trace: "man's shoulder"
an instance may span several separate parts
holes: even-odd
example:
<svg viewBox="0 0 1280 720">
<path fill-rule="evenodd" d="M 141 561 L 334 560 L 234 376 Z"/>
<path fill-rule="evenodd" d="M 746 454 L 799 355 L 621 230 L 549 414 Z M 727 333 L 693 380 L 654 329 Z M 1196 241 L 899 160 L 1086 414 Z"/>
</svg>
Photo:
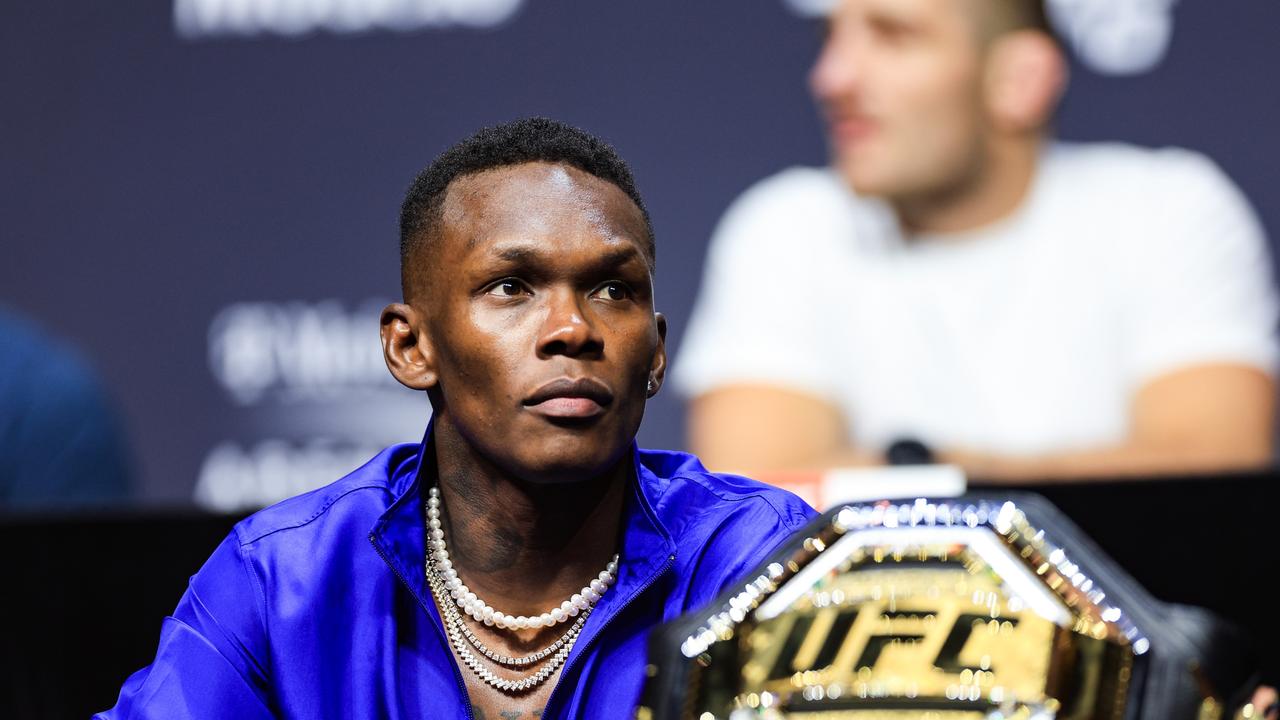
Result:
<svg viewBox="0 0 1280 720">
<path fill-rule="evenodd" d="M 882 219 L 887 209 L 881 200 L 858 197 L 832 168 L 798 167 L 786 169 L 756 182 L 738 196 L 721 217 L 712 239 L 708 263 L 716 268 L 732 260 L 746 263 L 755 270 L 808 277 L 813 263 L 833 261 L 843 253 L 850 239 Z"/>
<path fill-rule="evenodd" d="M 1056 144 L 1050 149 L 1046 166 L 1048 192 L 1041 194 L 1056 218 L 1073 217 L 1072 226 L 1085 222 L 1091 229 L 1078 230 L 1072 241 L 1093 237 L 1099 251 L 1119 258 L 1128 247 L 1131 259 L 1145 267 L 1174 244 L 1186 249 L 1211 248 L 1222 243 L 1220 235 L 1230 234 L 1249 247 L 1261 244 L 1263 236 L 1255 214 L 1243 192 L 1210 158 L 1192 150 L 1174 147 L 1150 148 L 1120 143 Z"/>
<path fill-rule="evenodd" d="M 317 489 L 285 500 L 258 511 L 237 524 L 234 531 L 241 546 L 249 545 L 284 532 L 309 531 L 319 532 L 321 527 L 335 522 L 351 524 L 362 533 L 366 533 L 394 501 L 400 489 L 396 487 L 397 470 L 415 459 L 420 448 L 419 444 L 398 444 L 386 448 L 366 463 L 340 479 Z"/>
<path fill-rule="evenodd" d="M 1089 143 L 1057 142 L 1050 146 L 1047 156 L 1049 170 L 1068 177 L 1077 190 L 1090 187 L 1118 187 L 1139 191 L 1172 186 L 1230 183 L 1215 163 L 1206 156 L 1193 150 L 1173 146 L 1154 148 L 1119 142 L 1093 142 Z"/>
<path fill-rule="evenodd" d="M 753 220 L 773 216 L 785 217 L 789 223 L 800 222 L 817 214 L 820 218 L 833 213 L 855 213 L 860 201 L 832 168 L 825 167 L 793 166 L 766 177 L 752 184 L 737 197 L 726 214 L 727 218 L 747 216 Z"/>
<path fill-rule="evenodd" d="M 793 493 L 743 476 L 713 472 L 707 469 L 696 456 L 678 451 L 639 450 L 639 461 L 657 481 L 660 500 L 656 509 L 664 523 L 674 530 L 695 519 L 702 525 L 718 525 L 739 518 L 749 522 L 767 518 L 789 529 L 799 529 L 815 515 L 814 509 Z"/>
<path fill-rule="evenodd" d="M 828 167 L 802 166 L 797 165 L 788 167 L 761 179 L 751 185 L 742 193 L 743 197 L 759 195 L 766 196 L 804 198 L 813 192 L 826 193 L 848 193 L 846 187 L 834 170 Z"/>
</svg>

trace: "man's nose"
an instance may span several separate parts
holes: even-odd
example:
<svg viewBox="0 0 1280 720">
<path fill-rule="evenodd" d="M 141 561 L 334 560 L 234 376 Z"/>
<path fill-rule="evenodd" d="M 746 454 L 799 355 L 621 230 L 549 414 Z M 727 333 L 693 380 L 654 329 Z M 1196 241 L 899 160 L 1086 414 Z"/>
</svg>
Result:
<svg viewBox="0 0 1280 720">
<path fill-rule="evenodd" d="M 832 28 L 823 42 L 822 47 L 809 74 L 809 82 L 811 91 L 818 100 L 828 101 L 856 92 L 861 81 L 863 61 L 860 48 L 863 43 L 855 36 L 855 32 L 842 28 Z"/>
<path fill-rule="evenodd" d="M 578 297 L 576 293 L 567 290 L 550 293 L 546 315 L 538 340 L 538 354 L 544 357 L 559 355 L 575 356 L 598 354 L 603 350 L 603 339 L 598 330 L 598 322 L 585 306 L 588 299 Z"/>
</svg>

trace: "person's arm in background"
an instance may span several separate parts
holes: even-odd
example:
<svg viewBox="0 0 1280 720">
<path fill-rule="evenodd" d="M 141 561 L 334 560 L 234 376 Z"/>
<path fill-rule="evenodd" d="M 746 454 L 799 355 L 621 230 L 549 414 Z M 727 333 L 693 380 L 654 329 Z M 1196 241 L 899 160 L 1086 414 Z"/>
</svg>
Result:
<svg viewBox="0 0 1280 720">
<path fill-rule="evenodd" d="M 1176 372 L 1148 383 L 1134 400 L 1131 439 L 1122 445 L 1042 455 L 1009 455 L 943 448 L 938 453 L 939 461 L 959 465 L 973 478 L 998 481 L 1107 478 L 1259 468 L 1271 462 L 1275 387 L 1272 380 L 1258 369 L 1229 365 L 1206 365 Z M 806 393 L 764 385 L 733 385 L 711 391 L 694 399 L 690 404 L 689 429 L 691 448 L 712 469 L 765 477 L 816 471 L 834 467 L 859 467 L 883 464 L 883 453 L 849 446 L 843 416 L 832 404 Z"/>
<path fill-rule="evenodd" d="M 883 453 L 855 448 L 848 444 L 845 421 L 839 408 L 817 396 L 806 392 L 763 384 L 734 384 L 714 389 L 695 398 L 689 403 L 688 430 L 691 448 L 712 470 L 767 477 L 774 473 L 818 471 L 830 467 L 859 467 L 877 465 L 884 463 Z"/>
<path fill-rule="evenodd" d="M 993 481 L 1009 481 L 1106 478 L 1259 469 L 1271 464 L 1275 401 L 1274 380 L 1258 369 L 1242 365 L 1206 364 L 1172 372 L 1149 382 L 1140 389 L 1132 402 L 1132 424 L 1128 441 L 1121 445 L 1032 456 L 1001 455 L 960 449 L 940 452 L 939 460 L 962 466 L 970 476 Z"/>
</svg>

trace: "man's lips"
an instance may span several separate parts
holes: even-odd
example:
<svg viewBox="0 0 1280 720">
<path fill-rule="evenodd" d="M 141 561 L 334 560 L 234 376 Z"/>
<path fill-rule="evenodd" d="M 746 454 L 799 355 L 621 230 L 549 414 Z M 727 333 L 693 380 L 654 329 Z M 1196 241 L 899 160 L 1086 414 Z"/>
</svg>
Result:
<svg viewBox="0 0 1280 720">
<path fill-rule="evenodd" d="M 879 123 L 873 119 L 863 115 L 849 114 L 832 114 L 827 117 L 828 126 L 832 137 L 838 144 L 856 144 L 870 138 L 878 129 Z"/>
<path fill-rule="evenodd" d="M 541 386 L 523 401 L 524 406 L 538 413 L 549 417 L 568 418 L 585 418 L 600 414 L 613 400 L 613 393 L 604 383 L 593 378 L 558 378 Z"/>
</svg>

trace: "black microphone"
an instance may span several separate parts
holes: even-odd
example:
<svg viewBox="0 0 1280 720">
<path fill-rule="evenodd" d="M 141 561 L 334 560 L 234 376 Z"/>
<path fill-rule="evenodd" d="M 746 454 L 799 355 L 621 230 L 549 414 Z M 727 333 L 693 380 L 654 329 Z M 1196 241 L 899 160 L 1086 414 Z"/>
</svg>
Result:
<svg viewBox="0 0 1280 720">
<path fill-rule="evenodd" d="M 920 440 L 910 437 L 898 438 L 890 444 L 885 452 L 886 462 L 890 465 L 918 465 L 931 464 L 935 462 L 933 454 L 930 448 Z"/>
</svg>

